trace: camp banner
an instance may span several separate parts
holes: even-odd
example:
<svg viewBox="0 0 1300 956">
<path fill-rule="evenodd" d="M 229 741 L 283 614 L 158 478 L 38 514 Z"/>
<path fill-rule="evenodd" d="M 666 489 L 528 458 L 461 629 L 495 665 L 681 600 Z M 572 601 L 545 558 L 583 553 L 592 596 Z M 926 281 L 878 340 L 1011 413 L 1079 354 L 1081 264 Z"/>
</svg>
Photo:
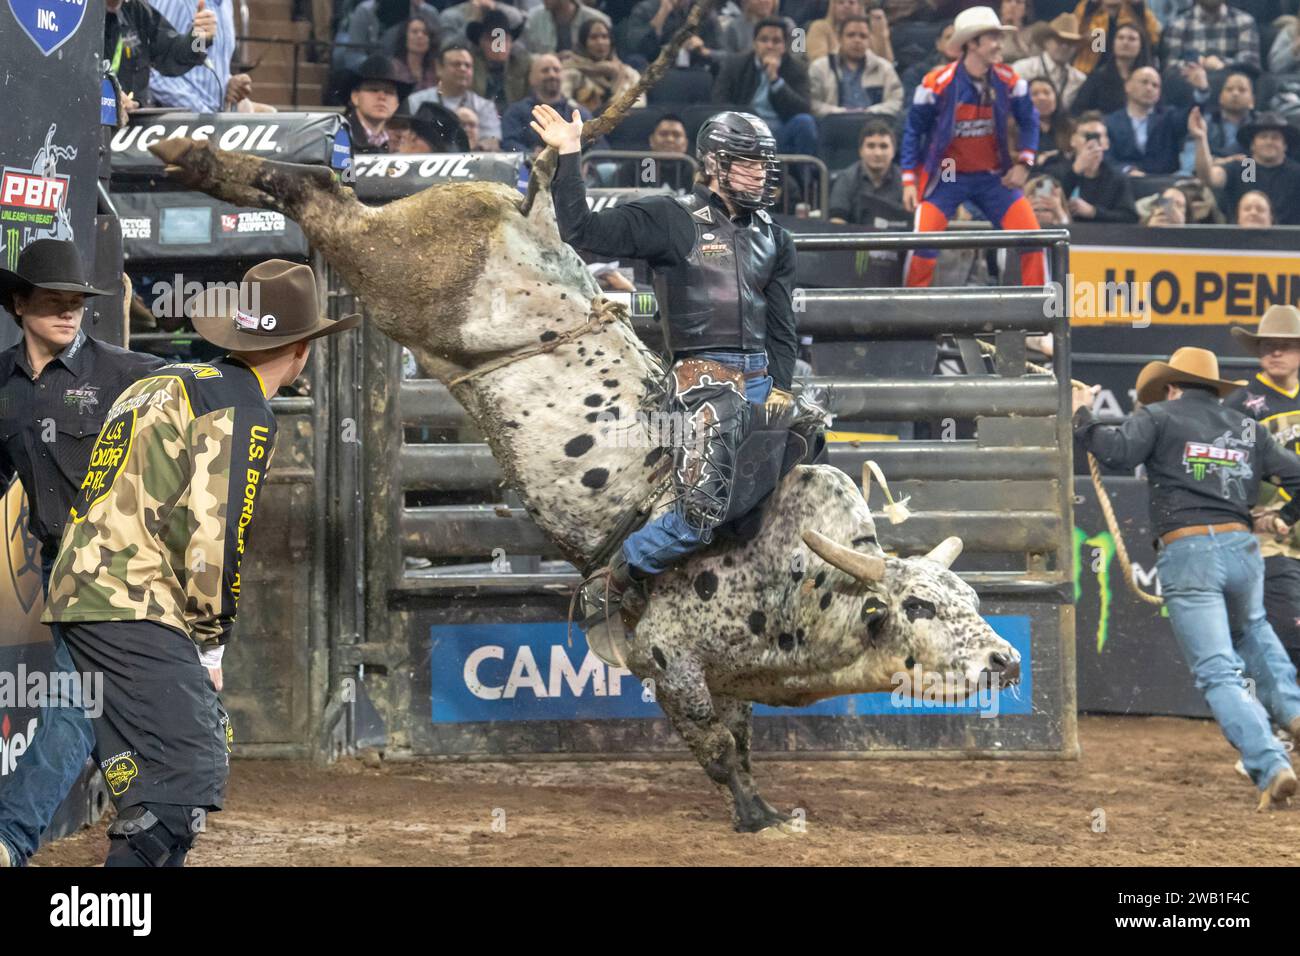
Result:
<svg viewBox="0 0 1300 956">
<path fill-rule="evenodd" d="M 1300 228 L 1253 230 L 1229 227 L 1150 228 L 1096 224 L 1071 226 L 1070 272 L 1059 293 L 1070 303 L 1072 327 L 1216 326 L 1254 323 L 1271 304 L 1300 304 Z"/>
</svg>

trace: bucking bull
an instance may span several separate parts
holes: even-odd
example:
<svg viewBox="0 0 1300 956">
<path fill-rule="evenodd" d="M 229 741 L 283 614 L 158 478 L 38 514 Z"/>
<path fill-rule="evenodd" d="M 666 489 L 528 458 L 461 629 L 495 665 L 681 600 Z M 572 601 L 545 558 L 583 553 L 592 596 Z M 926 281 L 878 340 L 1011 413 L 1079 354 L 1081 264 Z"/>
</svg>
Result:
<svg viewBox="0 0 1300 956">
<path fill-rule="evenodd" d="M 217 150 L 208 143 L 179 138 L 151 146 L 174 178 L 230 203 L 278 210 L 292 218 L 365 302 L 369 320 L 412 352 L 470 413 L 533 520 L 577 567 L 586 567 L 630 510 L 645 502 L 659 483 L 658 454 L 642 436 L 607 432 L 645 427 L 643 411 L 665 375 L 662 362 L 639 341 L 625 315 L 602 306 L 598 288 L 579 256 L 560 240 L 549 190 L 555 155 L 549 150 L 538 157 L 528 198 L 504 184 L 443 184 L 379 208 L 366 207 L 329 169 L 295 166 Z M 730 801 L 735 829 L 755 832 L 790 820 L 759 796 L 750 767 L 752 703 L 798 706 L 836 695 L 896 690 L 900 674 L 923 675 L 929 689 L 941 678 L 947 700 L 963 700 L 994 674 L 1004 686 L 1019 679 L 1019 654 L 981 619 L 977 594 L 948 568 L 961 550 L 961 540 L 949 537 L 922 558 L 887 557 L 878 542 L 870 510 L 853 479 L 829 465 L 799 465 L 771 493 L 758 534 L 745 543 L 717 541 L 657 580 L 627 650 L 627 665 L 638 678 L 653 680 L 657 701 L 708 775 Z M 591 137 L 607 131 L 644 85 L 610 108 L 606 125 L 589 124 Z M 652 83 L 694 24 L 688 24 L 646 74 Z"/>
</svg>

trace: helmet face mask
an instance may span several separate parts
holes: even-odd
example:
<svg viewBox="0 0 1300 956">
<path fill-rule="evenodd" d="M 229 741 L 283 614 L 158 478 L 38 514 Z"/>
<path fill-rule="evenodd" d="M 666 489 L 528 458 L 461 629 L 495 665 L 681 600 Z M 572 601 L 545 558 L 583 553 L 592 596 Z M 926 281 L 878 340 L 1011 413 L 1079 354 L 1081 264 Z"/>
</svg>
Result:
<svg viewBox="0 0 1300 956">
<path fill-rule="evenodd" d="M 715 179 L 717 191 L 739 209 L 752 211 L 772 206 L 781 183 L 781 165 L 776 156 L 776 142 L 765 122 L 750 114 L 727 111 L 709 119 L 700 130 L 697 139 L 697 154 L 706 172 Z M 761 182 L 756 186 L 743 189 L 732 183 L 732 167 L 736 162 L 761 164 Z"/>
</svg>

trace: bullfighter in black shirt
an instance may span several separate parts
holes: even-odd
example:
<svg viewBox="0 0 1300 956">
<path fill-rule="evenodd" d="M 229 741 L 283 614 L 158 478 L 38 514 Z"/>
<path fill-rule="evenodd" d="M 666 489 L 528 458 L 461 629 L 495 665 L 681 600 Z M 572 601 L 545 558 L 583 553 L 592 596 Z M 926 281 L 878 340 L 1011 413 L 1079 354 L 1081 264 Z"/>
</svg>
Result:
<svg viewBox="0 0 1300 956">
<path fill-rule="evenodd" d="M 1156 569 L 1175 638 L 1226 738 L 1241 754 L 1244 768 L 1261 793 L 1259 809 L 1284 805 L 1298 788 L 1286 750 L 1271 731 L 1270 719 L 1295 734 L 1300 731 L 1300 689 L 1296 683 L 1296 670 L 1265 615 L 1263 600 L 1264 568 L 1258 540 L 1252 532 L 1252 509 L 1261 479 L 1279 484 L 1291 497 L 1285 506 L 1254 521 L 1255 530 L 1285 533 L 1300 516 L 1300 461 L 1250 415 L 1220 401 L 1242 383 L 1220 379 L 1216 356 L 1206 350 L 1188 347 L 1177 350 L 1168 362 L 1148 363 L 1137 377 L 1137 397 L 1141 405 L 1121 426 L 1099 426 L 1089 412 L 1096 389 L 1076 385 L 1073 402 L 1075 434 L 1087 449 L 1110 467 L 1129 469 L 1143 463 L 1149 480 L 1151 524 L 1161 543 Z M 1246 677 L 1254 681 L 1255 694 L 1250 694 Z"/>
</svg>

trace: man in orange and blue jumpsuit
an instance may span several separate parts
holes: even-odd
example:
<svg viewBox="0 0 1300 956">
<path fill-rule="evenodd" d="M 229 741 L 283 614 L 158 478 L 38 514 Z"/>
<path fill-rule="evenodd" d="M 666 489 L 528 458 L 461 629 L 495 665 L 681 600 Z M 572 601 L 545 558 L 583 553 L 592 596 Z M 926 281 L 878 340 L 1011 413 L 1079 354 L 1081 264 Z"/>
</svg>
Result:
<svg viewBox="0 0 1300 956">
<path fill-rule="evenodd" d="M 942 232 L 958 207 L 969 201 L 994 225 L 1005 230 L 1032 230 L 1040 227 L 1023 191 L 1040 139 L 1038 117 L 1028 93 L 1027 83 L 1001 61 L 1002 29 L 995 13 L 988 7 L 973 7 L 958 15 L 949 52 L 958 59 L 930 72 L 917 88 L 907 118 L 900 159 L 903 175 L 903 202 L 909 212 L 915 210 L 917 232 Z M 907 287 L 928 287 L 933 279 L 937 249 L 921 249 L 909 256 L 906 272 Z M 1045 284 L 1045 253 L 1034 250 L 1021 252 L 1021 276 L 1023 285 Z M 1008 140 L 1009 123 L 1013 118 L 1019 130 L 1018 149 L 1013 159 Z"/>
</svg>

